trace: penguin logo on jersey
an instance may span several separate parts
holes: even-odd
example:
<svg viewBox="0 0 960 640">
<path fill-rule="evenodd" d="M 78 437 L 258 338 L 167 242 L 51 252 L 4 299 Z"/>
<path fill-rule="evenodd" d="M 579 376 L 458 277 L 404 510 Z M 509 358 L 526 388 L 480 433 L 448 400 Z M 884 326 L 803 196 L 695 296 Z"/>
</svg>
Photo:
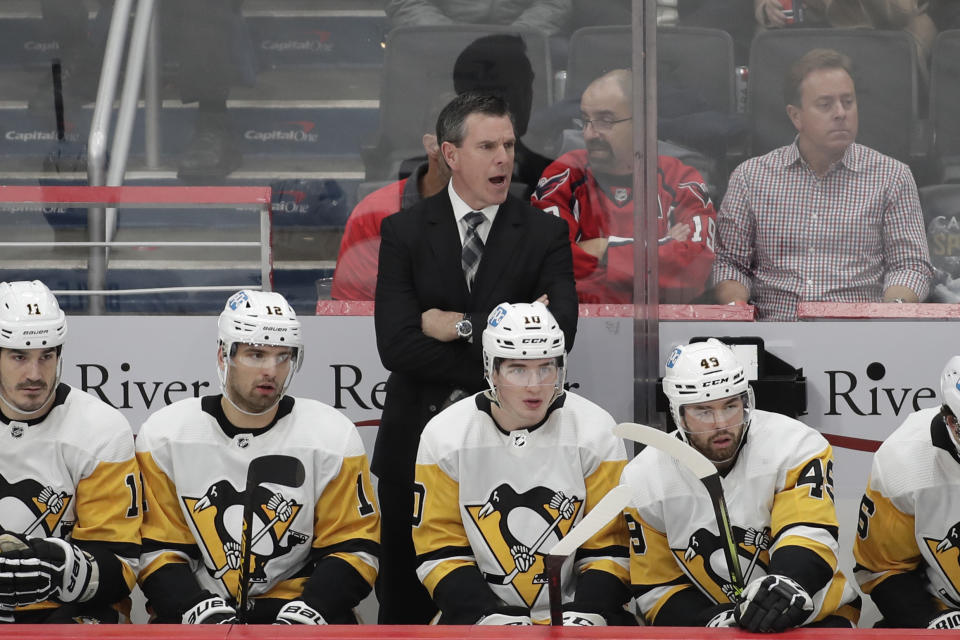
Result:
<svg viewBox="0 0 960 640">
<path fill-rule="evenodd" d="M 943 537 L 928 536 L 924 535 L 923 538 L 931 555 L 935 560 L 941 573 L 954 588 L 960 587 L 960 521 L 948 529 Z M 940 598 L 954 606 L 960 607 L 960 600 L 940 589 Z"/>
<path fill-rule="evenodd" d="M 481 505 L 466 505 L 466 509 L 500 566 L 502 573 L 483 573 L 486 580 L 492 584 L 511 585 L 528 606 L 533 605 L 547 580 L 544 571 L 544 556 L 570 529 L 583 504 L 579 498 L 541 486 L 519 493 L 508 484 L 502 484 L 492 491 L 487 501 Z"/>
<path fill-rule="evenodd" d="M 723 550 L 723 541 L 720 536 L 705 528 L 700 528 L 690 536 L 686 549 L 671 549 L 680 567 L 701 590 L 718 603 L 733 599 L 734 590 Z M 733 533 L 742 567 L 747 566 L 744 570 L 744 582 L 749 583 L 756 569 L 760 567 L 765 575 L 769 557 L 767 551 L 771 542 L 769 528 L 759 529 L 752 528 L 744 529 L 734 526 Z"/>
<path fill-rule="evenodd" d="M 27 536 L 35 536 L 48 537 L 54 535 L 62 519 L 73 496 L 56 490 L 33 479 L 28 478 L 12 483 L 0 474 L 0 526 L 4 530 L 21 533 Z"/>
<path fill-rule="evenodd" d="M 244 494 L 236 489 L 228 480 L 220 480 L 209 487 L 202 497 L 181 496 L 183 503 L 209 559 L 215 568 L 207 570 L 216 579 L 221 580 L 231 594 L 237 591 L 241 561 L 242 516 Z M 265 567 L 268 562 L 289 552 L 296 546 L 308 542 L 309 536 L 291 529 L 303 505 L 259 484 L 253 491 L 253 497 L 250 579 L 251 583 L 267 582 Z"/>
</svg>

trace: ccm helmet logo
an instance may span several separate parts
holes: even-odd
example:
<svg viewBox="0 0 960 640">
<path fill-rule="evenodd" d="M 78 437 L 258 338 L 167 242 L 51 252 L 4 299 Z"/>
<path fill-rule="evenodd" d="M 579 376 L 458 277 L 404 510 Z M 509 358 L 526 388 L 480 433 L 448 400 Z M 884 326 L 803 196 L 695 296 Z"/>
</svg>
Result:
<svg viewBox="0 0 960 640">
<path fill-rule="evenodd" d="M 521 344 L 541 344 L 546 343 L 550 340 L 546 338 L 525 338 L 521 340 Z"/>
<path fill-rule="evenodd" d="M 725 378 L 706 381 L 703 384 L 704 387 L 717 386 L 728 382 L 730 379 L 729 377 L 725 377 Z"/>
</svg>

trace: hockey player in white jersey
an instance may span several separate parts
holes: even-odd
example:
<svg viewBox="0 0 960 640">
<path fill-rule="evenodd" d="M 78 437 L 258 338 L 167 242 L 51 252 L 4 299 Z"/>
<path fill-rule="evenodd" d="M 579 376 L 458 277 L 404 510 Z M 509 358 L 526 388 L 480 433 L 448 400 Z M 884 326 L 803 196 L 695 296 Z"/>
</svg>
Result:
<svg viewBox="0 0 960 640">
<path fill-rule="evenodd" d="M 838 568 L 838 528 L 833 495 L 833 458 L 831 446 L 816 430 L 785 416 L 756 409 L 753 394 L 742 368 L 731 349 L 715 339 L 676 347 L 667 362 L 663 385 L 678 436 L 713 462 L 721 476 L 735 545 L 746 585 L 741 594 L 730 576 L 713 506 L 704 486 L 691 471 L 660 450 L 648 447 L 626 466 L 620 482 L 634 488 L 633 502 L 625 511 L 631 535 L 631 581 L 637 603 L 647 622 L 656 625 L 738 626 L 751 631 L 780 631 L 801 626 L 852 627 L 859 617 L 859 598 Z"/>
<path fill-rule="evenodd" d="M 862 590 L 872 598 L 884 618 L 877 626 L 960 629 L 960 504 L 955 493 L 960 477 L 960 357 L 955 356 L 946 363 L 940 378 L 940 406 L 914 412 L 888 437 L 875 454 L 867 487 L 861 502 L 854 547 L 855 575 Z"/>
<path fill-rule="evenodd" d="M 625 462 L 624 443 L 612 435 L 613 419 L 604 409 L 564 389 L 565 354 L 563 333 L 543 302 L 528 304 L 501 304 L 490 314 L 482 338 L 485 374 L 490 390 L 460 400 L 434 417 L 425 427 L 418 449 L 413 537 L 419 563 L 418 574 L 440 610 L 440 624 L 515 624 L 548 623 L 550 616 L 543 556 L 616 484 Z M 562 574 L 565 625 L 637 624 L 622 608 L 628 600 L 626 530 L 619 518 L 600 531 L 565 563 Z"/>
<path fill-rule="evenodd" d="M 140 476 L 134 455 L 133 435 L 123 414 L 107 404 L 60 381 L 63 347 L 67 332 L 67 320 L 55 297 L 42 282 L 0 282 L 0 507 L 0 621 L 24 623 L 116 623 L 136 579 L 142 504 Z"/>
<path fill-rule="evenodd" d="M 233 623 L 240 618 L 253 623 L 310 624 L 356 623 L 352 610 L 370 591 L 378 571 L 379 515 L 362 442 L 353 423 L 335 409 L 317 401 L 285 394 L 305 355 L 300 322 L 286 300 L 278 293 L 243 290 L 229 298 L 219 320 L 218 367 L 223 394 L 181 400 L 162 409 L 148 419 L 137 437 L 137 456 L 143 470 L 148 509 L 144 520 L 140 580 L 153 621 L 171 623 Z M 243 571 L 243 511 L 248 499 L 251 504 L 249 562 Z M 248 608 L 238 612 L 243 584 L 250 596 Z"/>
</svg>

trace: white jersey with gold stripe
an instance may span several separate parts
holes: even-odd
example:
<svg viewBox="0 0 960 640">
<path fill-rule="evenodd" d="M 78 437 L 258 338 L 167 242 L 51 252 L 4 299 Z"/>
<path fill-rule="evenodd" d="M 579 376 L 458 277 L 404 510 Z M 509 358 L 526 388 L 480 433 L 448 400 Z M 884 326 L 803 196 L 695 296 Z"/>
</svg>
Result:
<svg viewBox="0 0 960 640">
<path fill-rule="evenodd" d="M 884 581 L 920 570 L 925 579 L 916 582 L 917 589 L 925 589 L 940 608 L 960 608 L 960 499 L 960 456 L 937 407 L 914 412 L 884 442 L 874 456 L 869 482 L 860 509 L 854 556 L 857 562 L 856 577 L 863 591 L 871 595 Z M 888 617 L 909 617 L 910 612 L 898 612 L 896 597 L 887 597 L 890 609 L 884 612 Z M 905 583 L 901 582 L 897 590 L 901 590 Z"/>
<path fill-rule="evenodd" d="M 139 553 L 142 498 L 140 475 L 134 455 L 133 434 L 125 417 L 117 410 L 92 396 L 65 384 L 59 384 L 51 410 L 42 418 L 23 422 L 0 417 L 0 528 L 32 537 L 57 537 L 71 540 L 83 549 L 89 544 L 108 549 L 120 560 L 122 575 L 100 575 L 104 588 L 119 581 L 125 582 L 124 596 L 135 583 Z M 57 606 L 50 601 L 37 606 Z"/>
<path fill-rule="evenodd" d="M 811 551 L 832 569 L 833 576 L 821 590 L 811 594 L 816 610 L 810 621 L 836 613 L 855 620 L 859 610 L 844 606 L 855 601 L 857 596 L 838 567 L 838 528 L 833 495 L 833 459 L 831 447 L 819 433 L 798 421 L 776 413 L 753 410 L 751 424 L 733 467 L 721 479 L 745 583 L 766 574 L 771 559 L 780 549 L 799 547 Z M 627 465 L 620 482 L 634 488 L 633 502 L 626 511 L 631 537 L 631 579 L 638 607 L 650 623 L 667 601 L 685 589 L 696 588 L 714 603 L 728 602 L 733 591 L 712 503 L 704 486 L 694 474 L 663 452 L 649 446 Z"/>
<path fill-rule="evenodd" d="M 488 411 L 489 401 L 484 392 L 459 401 L 429 421 L 421 437 L 416 468 L 416 508 L 413 536 L 419 561 L 418 576 L 432 594 L 443 578 L 464 565 L 475 565 L 484 576 L 490 589 L 507 604 L 529 608 L 534 619 L 543 622 L 550 618 L 543 556 L 617 483 L 626 459 L 623 442 L 612 435 L 613 419 L 604 409 L 581 397 L 569 392 L 554 405 L 540 426 L 508 432 L 499 429 Z M 619 517 L 607 525 L 564 564 L 562 576 L 564 602 L 572 600 L 577 587 L 573 577 L 591 568 L 607 572 L 626 585 L 627 579 L 626 529 Z"/>
<path fill-rule="evenodd" d="M 243 503 L 251 462 L 270 456 L 270 465 L 252 479 L 252 559 L 250 571 L 250 595 L 290 599 L 298 597 L 314 563 L 330 555 L 343 559 L 372 586 L 378 567 L 379 516 L 362 442 L 354 425 L 341 412 L 315 400 L 284 397 L 274 424 L 261 430 L 225 430 L 217 418 L 220 396 L 181 400 L 158 411 L 147 420 L 137 438 L 137 456 L 143 470 L 148 509 L 144 519 L 141 582 L 170 563 L 187 563 L 201 588 L 230 599 L 238 592 Z M 291 487 L 295 468 L 301 463 L 306 473 L 302 483 Z"/>
</svg>

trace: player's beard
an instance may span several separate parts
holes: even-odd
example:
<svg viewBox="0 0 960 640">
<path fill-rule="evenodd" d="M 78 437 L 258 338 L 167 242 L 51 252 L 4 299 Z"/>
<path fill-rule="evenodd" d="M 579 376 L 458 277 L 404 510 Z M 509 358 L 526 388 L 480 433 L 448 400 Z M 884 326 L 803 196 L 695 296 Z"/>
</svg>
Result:
<svg viewBox="0 0 960 640">
<path fill-rule="evenodd" d="M 264 395 L 256 393 L 256 386 L 260 383 L 265 381 L 261 380 L 253 384 L 252 388 L 245 392 L 241 390 L 235 381 L 229 380 L 227 385 L 228 389 L 229 399 L 242 411 L 254 414 L 262 413 L 270 409 L 278 403 L 281 390 L 281 386 L 275 381 L 271 381 L 274 387 L 274 393 L 268 395 Z"/>
<path fill-rule="evenodd" d="M 0 384 L 0 390 L 3 394 L 3 402 L 16 412 L 26 414 L 35 413 L 45 406 L 51 400 L 53 393 L 51 386 L 46 380 L 39 379 L 37 380 L 26 380 L 15 385 L 14 390 L 16 394 L 8 394 L 2 384 Z M 31 387 L 39 387 L 40 394 L 32 397 L 24 397 L 18 392 Z"/>
<path fill-rule="evenodd" d="M 689 434 L 692 443 L 697 450 L 714 463 L 721 463 L 728 462 L 734 458 L 743 440 L 745 430 L 742 424 L 726 427 L 705 433 Z M 721 449 L 718 449 L 710 442 L 721 435 L 728 435 L 732 441 Z"/>
</svg>

